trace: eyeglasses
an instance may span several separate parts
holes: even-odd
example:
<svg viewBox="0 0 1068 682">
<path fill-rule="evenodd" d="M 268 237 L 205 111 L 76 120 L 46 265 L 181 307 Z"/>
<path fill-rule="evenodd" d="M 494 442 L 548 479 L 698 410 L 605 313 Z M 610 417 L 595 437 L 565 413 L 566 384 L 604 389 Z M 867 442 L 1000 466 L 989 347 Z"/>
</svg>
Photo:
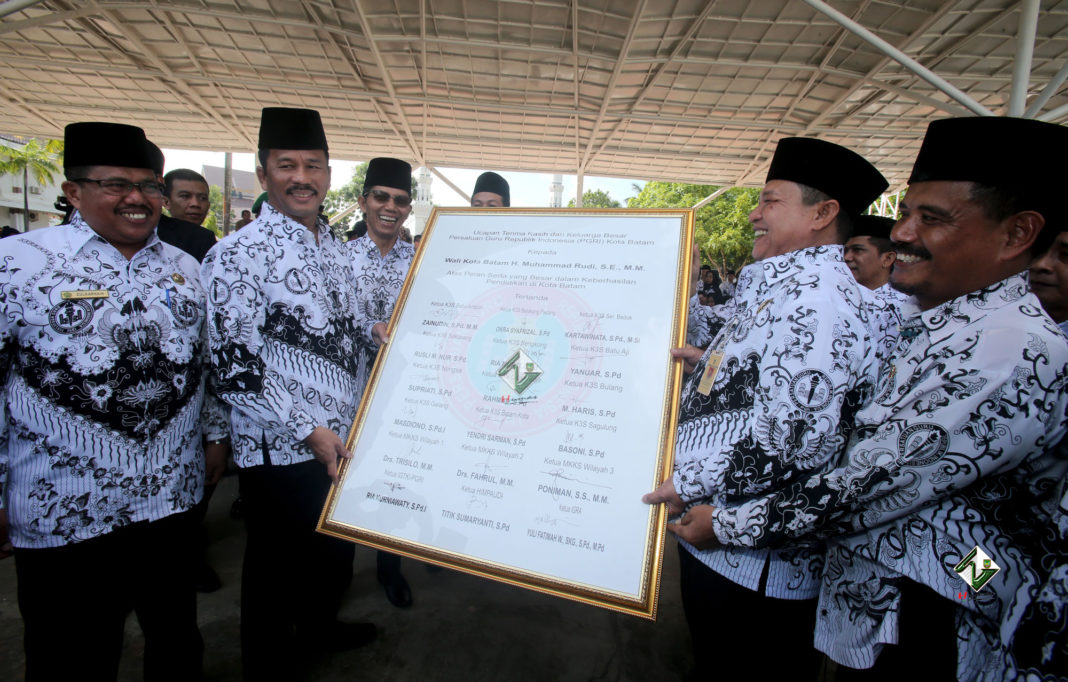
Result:
<svg viewBox="0 0 1068 682">
<path fill-rule="evenodd" d="M 391 198 L 398 208 L 405 208 L 411 205 L 412 201 L 410 196 L 403 194 L 391 195 L 390 193 L 380 190 L 369 190 L 364 193 L 364 197 L 371 196 L 378 202 L 383 204 L 388 203 Z"/>
<path fill-rule="evenodd" d="M 164 186 L 156 181 L 147 181 L 136 183 L 120 178 L 93 179 L 89 178 L 75 178 L 72 182 L 89 182 L 96 183 L 104 193 L 114 196 L 126 196 L 136 188 L 145 197 L 153 198 L 163 196 Z"/>
</svg>

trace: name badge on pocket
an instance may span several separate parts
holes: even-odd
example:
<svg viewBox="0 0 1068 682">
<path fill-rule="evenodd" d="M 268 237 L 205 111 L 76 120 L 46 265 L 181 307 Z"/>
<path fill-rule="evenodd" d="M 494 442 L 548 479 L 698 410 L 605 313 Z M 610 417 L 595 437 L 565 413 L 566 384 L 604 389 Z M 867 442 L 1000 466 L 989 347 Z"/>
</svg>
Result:
<svg viewBox="0 0 1068 682">
<path fill-rule="evenodd" d="M 61 298 L 65 300 L 90 299 L 103 298 L 108 298 L 109 294 L 108 290 L 101 289 L 97 290 L 79 290 L 61 291 Z"/>
</svg>

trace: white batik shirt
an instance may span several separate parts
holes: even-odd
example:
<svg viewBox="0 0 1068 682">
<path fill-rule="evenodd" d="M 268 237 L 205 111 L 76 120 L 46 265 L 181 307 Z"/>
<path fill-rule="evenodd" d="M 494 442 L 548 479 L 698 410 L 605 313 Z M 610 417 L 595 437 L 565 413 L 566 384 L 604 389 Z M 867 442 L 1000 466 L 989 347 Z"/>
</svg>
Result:
<svg viewBox="0 0 1068 682">
<path fill-rule="evenodd" d="M 217 438 L 225 436 L 225 414 L 215 401 L 205 406 L 203 340 L 205 298 L 194 258 L 152 236 L 130 261 L 97 234 L 77 215 L 71 223 L 0 240 L 0 369 L 2 373 L 4 418 L 0 441 L 0 498 L 8 512 L 12 542 L 19 548 L 50 548 L 93 539 L 135 522 L 156 520 L 191 508 L 202 497 L 205 472 L 201 437 Z"/>
<path fill-rule="evenodd" d="M 345 441 L 358 405 L 357 364 L 361 346 L 363 321 L 358 312 L 352 266 L 340 243 L 324 220 L 318 223 L 318 244 L 312 232 L 265 203 L 258 219 L 219 242 L 206 256 L 200 273 L 208 295 L 210 349 L 218 396 L 231 406 L 233 459 L 241 467 L 294 464 L 315 458 L 304 441 L 318 425 L 328 428 Z"/>
<path fill-rule="evenodd" d="M 834 466 L 849 436 L 855 412 L 870 398 L 876 372 L 873 335 L 868 317 L 871 297 L 863 292 L 843 261 L 841 246 L 823 246 L 799 250 L 753 264 L 743 270 L 735 296 L 735 315 L 718 334 L 684 387 L 676 443 L 674 486 L 687 503 L 721 506 L 732 504 L 782 488 L 795 479 Z M 816 597 L 822 566 L 822 550 L 809 544 L 780 551 L 731 547 L 700 551 L 682 542 L 690 552 L 709 567 L 738 584 L 757 590 L 765 563 L 770 560 L 766 594 L 776 598 L 799 599 Z M 708 396 L 698 390 L 706 364 L 720 346 L 724 356 Z"/>
<path fill-rule="evenodd" d="M 874 290 L 870 290 L 872 301 L 872 310 L 871 317 L 873 326 L 876 331 L 877 349 L 879 363 L 880 367 L 884 360 L 890 356 L 896 344 L 898 330 L 900 326 L 902 308 L 908 305 L 912 305 L 908 296 L 894 289 L 887 283 Z"/>
<path fill-rule="evenodd" d="M 688 309 L 687 332 L 687 343 L 694 346 L 705 348 L 716 336 L 725 323 L 734 316 L 737 303 L 736 298 L 731 297 L 723 303 L 711 306 L 700 305 L 699 295 L 695 294 L 690 299 Z M 738 284 L 741 289 L 749 286 L 752 273 L 746 274 L 747 270 L 743 269 L 739 277 Z"/>
<path fill-rule="evenodd" d="M 1063 447 L 1053 447 L 1064 437 L 1068 392 L 1068 346 L 1020 274 L 923 312 L 913 307 L 906 312 L 894 355 L 881 373 L 875 401 L 856 415 L 858 424 L 841 465 L 828 473 L 797 481 L 774 494 L 715 512 L 714 525 L 720 543 L 753 547 L 774 547 L 817 531 L 828 537 L 828 554 L 817 619 L 816 646 L 838 662 L 854 668 L 870 668 L 884 643 L 897 643 L 900 575 L 924 585 L 958 604 L 958 673 L 962 679 L 1011 679 L 1030 670 L 1066 670 L 1065 597 L 1068 586 L 1068 522 L 1059 510 L 1068 460 Z M 979 591 L 970 590 L 953 568 L 978 545 L 1002 570 Z"/>
<path fill-rule="evenodd" d="M 367 384 L 377 350 L 370 330 L 378 322 L 389 322 L 414 256 L 414 246 L 398 238 L 385 257 L 367 234 L 345 243 L 344 248 L 351 260 L 355 276 L 357 304 L 360 315 L 365 321 L 363 333 L 366 344 L 360 355 L 358 374 L 358 395 L 362 393 Z"/>
<path fill-rule="evenodd" d="M 701 304 L 698 295 L 694 294 L 689 301 L 688 311 L 686 343 L 701 348 L 707 347 L 714 337 L 713 328 L 718 332 L 724 321 L 716 309 L 726 305 L 709 306 Z"/>
</svg>

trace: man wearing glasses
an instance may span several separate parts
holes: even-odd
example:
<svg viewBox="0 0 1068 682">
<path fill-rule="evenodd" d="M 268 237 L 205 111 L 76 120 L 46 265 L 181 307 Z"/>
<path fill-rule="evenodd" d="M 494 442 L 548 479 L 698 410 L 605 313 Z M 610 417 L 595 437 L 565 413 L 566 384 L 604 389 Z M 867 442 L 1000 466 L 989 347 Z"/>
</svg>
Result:
<svg viewBox="0 0 1068 682">
<path fill-rule="evenodd" d="M 356 293 L 361 314 L 365 318 L 364 340 L 370 344 L 360 356 L 358 375 L 359 397 L 366 387 L 377 349 L 383 339 L 371 333 L 377 322 L 388 322 L 414 256 L 414 245 L 399 239 L 401 228 L 411 211 L 411 165 L 399 159 L 380 157 L 369 161 L 362 193 L 358 200 L 368 228 L 364 235 L 345 244 L 352 261 L 356 278 Z M 400 569 L 400 557 L 379 550 L 377 561 L 377 577 L 391 603 L 399 608 L 409 607 L 412 603 L 411 591 Z"/>
<path fill-rule="evenodd" d="M 151 147 L 140 128 L 112 123 L 74 123 L 65 127 L 65 195 L 77 210 L 70 223 L 3 240 L 0 247 L 0 381 L 5 418 L 0 436 L 0 537 L 9 532 L 14 543 L 19 605 L 25 626 L 26 679 L 116 679 L 127 612 L 135 609 L 145 637 L 145 679 L 202 679 L 202 641 L 196 625 L 195 538 L 187 513 L 202 496 L 206 469 L 203 439 L 219 439 L 226 434 L 225 412 L 205 396 L 202 340 L 206 298 L 195 259 L 157 237 L 163 190 L 154 167 Z M 222 468 L 222 459 L 215 456 L 210 468 Z"/>
</svg>

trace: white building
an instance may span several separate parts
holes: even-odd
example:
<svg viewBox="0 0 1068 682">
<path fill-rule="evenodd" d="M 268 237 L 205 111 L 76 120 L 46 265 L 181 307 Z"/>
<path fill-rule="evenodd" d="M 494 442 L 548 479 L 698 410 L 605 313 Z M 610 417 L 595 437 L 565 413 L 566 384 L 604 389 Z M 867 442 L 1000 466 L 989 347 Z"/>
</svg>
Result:
<svg viewBox="0 0 1068 682">
<path fill-rule="evenodd" d="M 30 217 L 29 228 L 34 229 L 60 224 L 64 213 L 53 205 L 63 193 L 61 186 L 64 179 L 62 168 L 53 177 L 53 182 L 44 185 L 38 184 L 30 172 L 28 187 L 23 187 L 23 174 L 7 174 L 0 176 L 0 226 L 9 225 L 21 231 L 25 231 L 24 200 L 28 189 Z M 21 148 L 20 138 L 0 137 L 0 144 L 14 148 Z"/>
<path fill-rule="evenodd" d="M 405 225 L 410 231 L 413 237 L 423 233 L 433 207 L 431 184 L 432 180 L 431 172 L 424 167 L 418 171 L 416 188 L 410 216 Z"/>
</svg>

